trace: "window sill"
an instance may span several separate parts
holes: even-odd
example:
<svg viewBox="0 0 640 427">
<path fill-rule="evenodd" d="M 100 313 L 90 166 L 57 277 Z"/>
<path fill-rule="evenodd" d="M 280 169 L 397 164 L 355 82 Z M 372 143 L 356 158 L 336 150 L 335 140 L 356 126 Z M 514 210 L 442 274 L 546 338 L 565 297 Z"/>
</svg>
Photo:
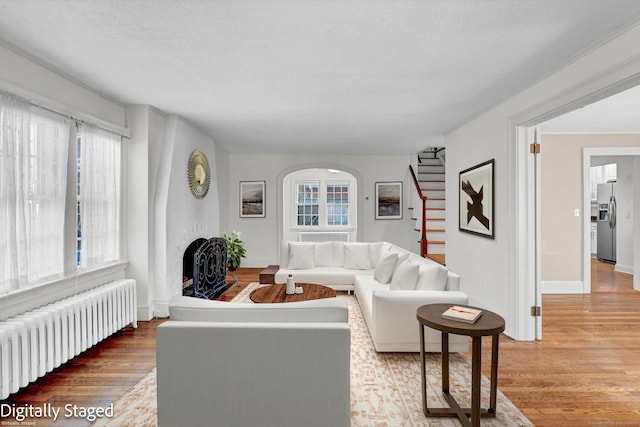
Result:
<svg viewBox="0 0 640 427">
<path fill-rule="evenodd" d="M 125 272 L 128 262 L 121 261 L 109 265 L 86 271 L 80 271 L 76 274 L 62 278 L 38 284 L 31 287 L 18 290 L 0 296 L 0 321 L 81 292 L 111 281 L 125 278 Z"/>
</svg>

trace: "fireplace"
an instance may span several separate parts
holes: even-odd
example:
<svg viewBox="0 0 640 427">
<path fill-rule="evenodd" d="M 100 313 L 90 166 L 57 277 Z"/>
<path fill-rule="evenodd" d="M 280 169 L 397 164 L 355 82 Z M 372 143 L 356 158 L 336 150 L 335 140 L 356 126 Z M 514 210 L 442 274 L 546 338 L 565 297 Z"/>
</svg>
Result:
<svg viewBox="0 0 640 427">
<path fill-rule="evenodd" d="M 193 241 L 187 248 L 184 253 L 183 260 L 183 295 L 207 299 L 216 299 L 229 287 L 226 280 L 227 270 L 226 242 L 221 238 L 214 238 L 208 239 L 200 238 Z"/>
</svg>

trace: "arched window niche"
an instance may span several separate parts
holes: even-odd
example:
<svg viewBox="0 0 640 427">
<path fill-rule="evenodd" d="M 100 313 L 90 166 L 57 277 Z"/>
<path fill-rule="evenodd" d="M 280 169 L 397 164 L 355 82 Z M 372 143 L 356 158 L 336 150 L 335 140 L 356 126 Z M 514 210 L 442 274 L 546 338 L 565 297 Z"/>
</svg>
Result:
<svg viewBox="0 0 640 427">
<path fill-rule="evenodd" d="M 328 168 L 308 168 L 292 172 L 285 176 L 283 183 L 283 239 L 290 241 L 326 241 L 330 240 L 357 241 L 357 178 L 349 172 L 343 170 Z"/>
</svg>

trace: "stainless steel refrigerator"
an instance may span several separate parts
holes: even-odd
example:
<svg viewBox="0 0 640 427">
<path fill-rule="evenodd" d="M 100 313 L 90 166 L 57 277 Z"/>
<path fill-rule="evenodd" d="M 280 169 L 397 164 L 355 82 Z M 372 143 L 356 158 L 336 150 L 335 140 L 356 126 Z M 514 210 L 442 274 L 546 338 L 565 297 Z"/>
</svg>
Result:
<svg viewBox="0 0 640 427">
<path fill-rule="evenodd" d="M 616 263 L 616 182 L 609 182 L 604 184 L 598 184 L 597 189 L 598 216 L 597 227 L 597 258 L 602 261 Z"/>
</svg>

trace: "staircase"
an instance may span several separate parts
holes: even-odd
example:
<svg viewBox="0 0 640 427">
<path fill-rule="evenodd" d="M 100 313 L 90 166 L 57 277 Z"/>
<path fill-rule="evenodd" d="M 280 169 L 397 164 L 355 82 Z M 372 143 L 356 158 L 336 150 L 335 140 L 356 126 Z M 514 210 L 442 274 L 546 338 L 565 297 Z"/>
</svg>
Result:
<svg viewBox="0 0 640 427">
<path fill-rule="evenodd" d="M 422 255 L 444 265 L 446 264 L 445 253 L 445 239 L 446 235 L 445 228 L 445 159 L 443 147 L 431 147 L 418 154 L 418 168 L 416 176 L 418 185 L 421 189 L 422 195 L 426 200 L 424 204 L 424 221 L 425 233 L 422 232 L 423 225 L 421 208 L 413 208 L 412 218 L 416 224 L 415 228 L 419 235 L 422 251 Z"/>
</svg>

